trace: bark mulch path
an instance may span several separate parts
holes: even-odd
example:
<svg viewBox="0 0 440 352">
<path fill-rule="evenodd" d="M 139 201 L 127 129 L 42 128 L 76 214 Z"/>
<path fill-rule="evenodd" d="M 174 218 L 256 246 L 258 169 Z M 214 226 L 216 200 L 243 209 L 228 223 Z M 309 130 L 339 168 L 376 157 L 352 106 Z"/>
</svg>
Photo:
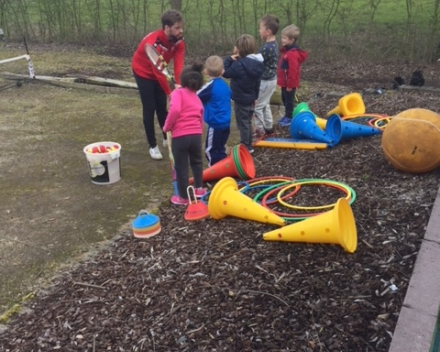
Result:
<svg viewBox="0 0 440 352">
<path fill-rule="evenodd" d="M 37 292 L 36 298 L 29 304 L 29 311 L 11 320 L 9 327 L 0 337 L 0 351 L 9 351 L 186 351 L 387 351 L 390 343 L 439 184 L 439 170 L 421 175 L 404 174 L 392 168 L 382 156 L 380 136 L 343 141 L 334 148 L 320 151 L 304 151 L 280 149 L 256 148 L 254 159 L 258 176 L 290 176 L 298 179 L 309 178 L 329 179 L 347 184 L 355 190 L 357 198 L 352 205 L 358 233 L 358 250 L 353 254 L 347 254 L 340 245 L 264 242 L 261 235 L 277 227 L 231 217 L 219 221 L 208 219 L 190 223 L 183 219 L 184 209 L 166 204 L 160 210 L 162 233 L 148 240 L 134 239 L 128 230 L 97 255 L 57 278 L 47 292 Z M 424 107 L 440 112 L 440 99 L 429 94 L 404 92 L 364 96 L 367 111 L 392 115 L 412 107 Z M 289 201 L 306 206 L 315 206 L 336 201 L 343 193 L 323 186 L 309 186 Z M 333 108 L 337 100 L 315 98 L 309 105 L 319 115 Z M 314 94 L 326 89 L 316 84 Z M 278 130 L 278 136 L 287 136 L 288 132 Z"/>
</svg>

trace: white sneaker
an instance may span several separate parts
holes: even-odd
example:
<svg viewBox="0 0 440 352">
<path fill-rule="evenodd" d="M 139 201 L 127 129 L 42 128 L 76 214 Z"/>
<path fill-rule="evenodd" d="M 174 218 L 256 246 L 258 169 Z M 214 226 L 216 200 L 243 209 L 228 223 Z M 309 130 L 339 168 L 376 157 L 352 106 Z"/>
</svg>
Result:
<svg viewBox="0 0 440 352">
<path fill-rule="evenodd" d="M 152 159 L 159 160 L 163 159 L 163 157 L 157 145 L 155 148 L 150 148 L 149 151 L 150 155 Z"/>
<path fill-rule="evenodd" d="M 168 147 L 168 141 L 169 140 L 165 139 L 163 141 L 163 147 L 166 148 Z"/>
</svg>

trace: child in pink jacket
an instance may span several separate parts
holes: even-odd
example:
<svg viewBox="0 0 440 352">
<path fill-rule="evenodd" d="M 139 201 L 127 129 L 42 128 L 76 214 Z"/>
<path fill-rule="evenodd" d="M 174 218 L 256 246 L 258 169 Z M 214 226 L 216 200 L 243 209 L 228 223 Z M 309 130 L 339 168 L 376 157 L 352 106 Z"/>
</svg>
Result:
<svg viewBox="0 0 440 352">
<path fill-rule="evenodd" d="M 202 150 L 203 116 L 204 109 L 202 103 L 198 97 L 197 92 L 203 85 L 202 64 L 194 63 L 193 65 L 184 67 L 180 76 L 181 88 L 174 90 L 171 94 L 169 110 L 163 129 L 164 132 L 171 131 L 172 141 L 171 145 L 174 158 L 178 195 L 172 195 L 171 202 L 178 205 L 189 205 L 189 200 L 187 194 L 187 188 L 189 184 L 189 165 L 191 168 L 194 179 L 195 195 L 201 197 L 206 194 L 206 190 L 202 186 L 203 163 Z"/>
</svg>

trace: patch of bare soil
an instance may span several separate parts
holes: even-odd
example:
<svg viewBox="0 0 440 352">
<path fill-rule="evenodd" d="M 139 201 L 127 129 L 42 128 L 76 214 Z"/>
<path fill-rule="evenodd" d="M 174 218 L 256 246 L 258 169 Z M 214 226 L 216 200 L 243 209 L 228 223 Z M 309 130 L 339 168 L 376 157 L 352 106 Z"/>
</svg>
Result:
<svg viewBox="0 0 440 352">
<path fill-rule="evenodd" d="M 429 64 L 417 63 L 393 63 L 379 64 L 366 61 L 361 63 L 354 63 L 347 60 L 342 60 L 336 63 L 328 63 L 316 58 L 312 57 L 310 61 L 305 64 L 302 71 L 304 78 L 313 81 L 320 80 L 337 84 L 348 86 L 359 91 L 367 89 L 383 88 L 387 90 L 392 90 L 395 77 L 400 77 L 403 84 L 409 85 L 415 71 L 421 71 L 424 86 L 440 87 L 440 80 L 438 79 L 440 71 L 440 63 Z"/>
<path fill-rule="evenodd" d="M 405 174 L 392 168 L 382 156 L 380 136 L 343 141 L 332 149 L 314 151 L 256 148 L 254 159 L 258 176 L 288 176 L 298 178 L 323 178 L 345 183 L 355 190 L 357 197 L 352 206 L 358 233 L 358 248 L 354 254 L 345 253 L 339 245 L 263 242 L 262 234 L 276 227 L 230 217 L 218 221 L 210 219 L 194 222 L 184 221 L 184 208 L 168 205 L 160 208 L 161 234 L 148 240 L 134 239 L 129 231 L 94 258 L 56 279 L 49 291 L 39 293 L 29 306 L 30 311 L 13 319 L 4 333 L 0 335 L 0 350 L 5 351 L 44 351 L 58 349 L 65 351 L 337 351 L 387 351 L 390 343 L 421 241 L 439 185 L 439 170 L 420 175 Z M 440 112 L 440 103 L 437 96 L 415 92 L 395 92 L 391 94 L 363 96 L 367 111 L 391 115 L 412 107 L 424 107 Z M 319 186 L 304 187 L 289 203 L 314 206 L 335 202 L 341 195 L 340 191 Z M 321 115 L 335 106 L 338 99 L 321 99 L 317 93 L 330 88 L 317 82 L 310 91 L 314 98 L 309 105 L 313 111 Z M 288 130 L 277 130 L 278 136 L 287 138 Z M 278 206 L 275 210 L 290 211 Z"/>
</svg>

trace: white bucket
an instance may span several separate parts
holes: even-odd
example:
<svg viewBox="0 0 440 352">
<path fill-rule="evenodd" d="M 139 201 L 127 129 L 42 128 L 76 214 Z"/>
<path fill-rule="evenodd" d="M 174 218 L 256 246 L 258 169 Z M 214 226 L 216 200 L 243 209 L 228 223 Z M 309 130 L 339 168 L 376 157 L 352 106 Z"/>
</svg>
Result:
<svg viewBox="0 0 440 352">
<path fill-rule="evenodd" d="M 121 176 L 120 157 L 121 149 L 121 145 L 117 143 L 108 141 L 106 142 L 97 142 L 86 146 L 83 150 L 87 157 L 88 167 L 92 183 L 99 185 L 111 184 L 120 180 Z M 94 147 L 98 148 L 103 147 L 107 150 L 107 152 L 97 153 L 93 153 L 92 151 Z M 107 147 L 113 148 L 108 150 Z"/>
</svg>

